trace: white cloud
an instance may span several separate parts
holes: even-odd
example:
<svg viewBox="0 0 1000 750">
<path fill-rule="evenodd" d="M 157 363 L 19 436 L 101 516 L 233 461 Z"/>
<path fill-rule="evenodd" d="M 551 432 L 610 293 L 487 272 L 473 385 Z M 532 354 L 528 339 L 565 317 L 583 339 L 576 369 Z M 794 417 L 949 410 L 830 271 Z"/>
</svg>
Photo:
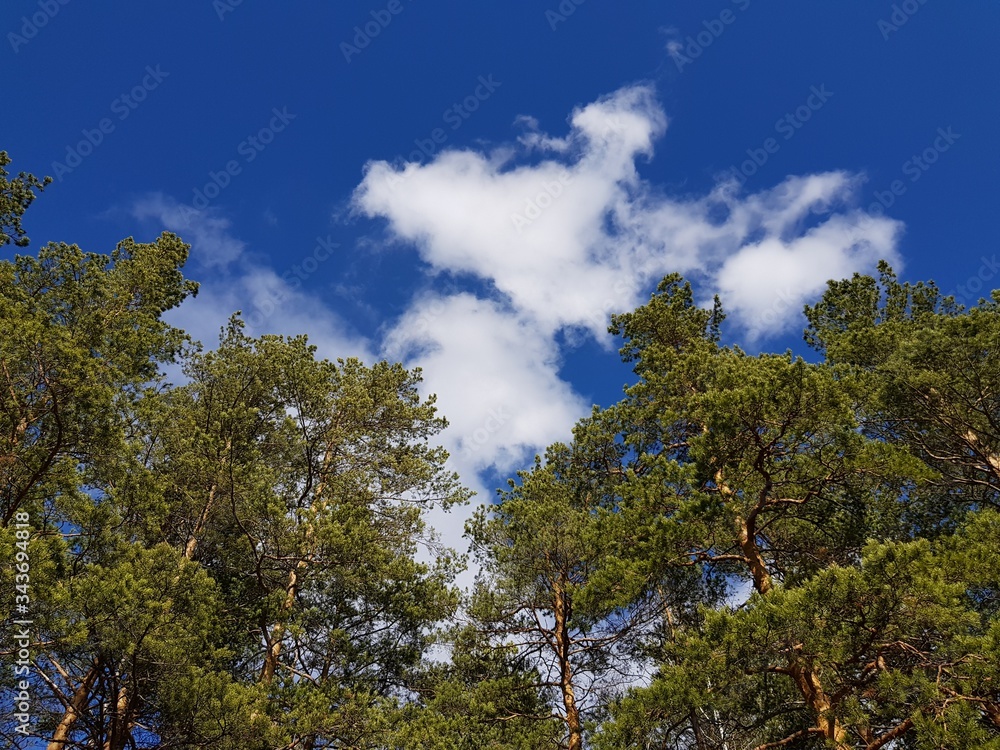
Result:
<svg viewBox="0 0 1000 750">
<path fill-rule="evenodd" d="M 540 447 L 558 440 L 566 440 L 574 423 L 589 407 L 558 374 L 559 354 L 546 331 L 540 330 L 531 319 L 513 314 L 501 305 L 466 293 L 443 297 L 434 295 L 421 297 L 387 337 L 383 351 L 388 358 L 423 367 L 430 389 L 437 393 L 439 410 L 450 420 L 448 442 L 456 466 L 467 476 L 491 466 L 505 473 L 521 467 Z"/>
<path fill-rule="evenodd" d="M 727 258 L 714 276 L 718 291 L 730 310 L 742 321 L 752 341 L 766 334 L 787 330 L 796 320 L 804 305 L 822 293 L 827 280 L 849 277 L 854 271 L 873 267 L 882 257 L 898 261 L 895 250 L 896 228 L 890 223 L 864 215 L 850 217 L 836 216 L 794 238 L 782 242 L 771 235 L 757 243 L 748 244 Z"/>
<path fill-rule="evenodd" d="M 386 219 L 392 239 L 415 248 L 431 273 L 469 274 L 497 292 L 497 299 L 478 299 L 468 292 L 446 297 L 418 297 L 386 336 L 386 352 L 424 366 L 428 390 L 440 393 L 443 412 L 454 422 L 448 444 L 461 455 L 488 409 L 501 405 L 516 416 L 478 449 L 469 469 L 492 465 L 504 471 L 522 455 L 569 436 L 568 427 L 588 407 L 558 373 L 559 334 L 585 328 L 603 345 L 612 344 L 606 332 L 608 312 L 633 310 L 662 276 L 676 270 L 694 280 L 705 300 L 720 292 L 731 319 L 751 339 L 777 334 L 798 321 L 803 303 L 821 290 L 826 280 L 871 268 L 880 257 L 899 263 L 895 247 L 899 223 L 852 211 L 860 178 L 840 171 L 789 178 L 771 189 L 743 196 L 734 182 L 723 183 L 704 196 L 671 197 L 638 176 L 637 159 L 652 156 L 655 141 L 664 134 L 668 121 L 649 86 L 630 86 L 571 113 L 569 133 L 561 137 L 541 133 L 533 117 L 518 118 L 524 131 L 517 144 L 489 151 L 448 149 L 426 164 L 408 163 L 398 168 L 383 161 L 370 162 L 352 200 L 356 214 Z"/>
<path fill-rule="evenodd" d="M 510 300 L 513 315 L 529 318 L 538 329 L 551 333 L 568 326 L 584 326 L 603 339 L 607 309 L 629 310 L 641 301 L 643 292 L 664 274 L 676 270 L 691 276 L 707 294 L 722 292 L 737 324 L 760 335 L 779 333 L 795 315 L 770 316 L 769 292 L 793 279 L 803 283 L 802 294 L 811 294 L 832 274 L 870 266 L 879 255 L 898 261 L 894 248 L 898 223 L 874 216 L 848 226 L 836 211 L 850 206 L 859 178 L 840 172 L 789 178 L 773 189 L 743 197 L 734 184 L 724 184 L 703 197 L 677 198 L 661 195 L 636 173 L 636 158 L 652 155 L 653 142 L 665 131 L 666 119 L 647 87 L 629 87 L 573 113 L 569 135 L 559 140 L 532 130 L 526 151 L 547 150 L 548 159 L 528 164 L 515 163 L 519 152 L 445 151 L 428 164 L 409 163 L 398 169 L 385 162 L 370 163 L 353 199 L 356 212 L 386 219 L 393 237 L 416 247 L 433 272 L 469 273 L 492 284 Z M 756 260 L 780 265 L 760 268 Z"/>
<path fill-rule="evenodd" d="M 229 220 L 210 210 L 196 210 L 160 193 L 138 199 L 131 207 L 131 213 L 137 219 L 155 222 L 163 228 L 176 233 L 192 246 L 191 259 L 195 270 L 187 273 L 201 283 L 197 297 L 187 300 L 178 308 L 167 313 L 167 319 L 212 349 L 217 343 L 220 329 L 234 312 L 241 310 L 250 335 L 258 336 L 267 333 L 291 336 L 306 334 L 321 356 L 333 359 L 356 356 L 370 362 L 375 358 L 368 341 L 351 332 L 351 328 L 318 297 L 302 290 L 302 275 L 276 271 L 251 259 L 244 243 L 232 234 Z M 314 251 L 313 258 L 331 256 Z M 208 273 L 197 273 L 200 265 Z"/>
<path fill-rule="evenodd" d="M 223 267 L 231 263 L 241 256 L 246 244 L 230 234 L 231 222 L 214 211 L 194 209 L 160 193 L 154 193 L 137 199 L 131 207 L 131 213 L 135 219 L 157 221 L 192 245 L 192 256 L 201 264 L 207 267 Z"/>
</svg>

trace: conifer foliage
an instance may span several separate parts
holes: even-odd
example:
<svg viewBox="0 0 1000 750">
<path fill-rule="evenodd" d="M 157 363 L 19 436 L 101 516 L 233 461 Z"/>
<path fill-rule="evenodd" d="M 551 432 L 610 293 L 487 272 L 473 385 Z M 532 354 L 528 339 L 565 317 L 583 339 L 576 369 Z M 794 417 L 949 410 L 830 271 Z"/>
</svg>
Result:
<svg viewBox="0 0 1000 750">
<path fill-rule="evenodd" d="M 107 256 L 57 242 L 0 263 L 0 691 L 0 743 L 11 748 L 318 750 L 322 748 L 786 750 L 1000 750 L 1000 292 L 965 310 L 928 283 L 905 284 L 883 263 L 878 274 L 833 281 L 806 314 L 813 362 L 788 353 L 752 355 L 722 343 L 723 306 L 701 309 L 685 279 L 668 275 L 644 306 L 611 318 L 636 377 L 618 404 L 595 411 L 473 515 L 465 530 L 480 573 L 465 596 L 454 584 L 464 557 L 436 542 L 424 514 L 469 501 L 436 439 L 447 422 L 419 391 L 420 372 L 393 363 L 321 359 L 305 337 L 250 336 L 236 313 L 210 352 L 162 317 L 198 291 L 182 272 L 190 248 L 168 232 L 150 244 L 126 238 Z M 0 245 L 27 245 L 20 219 L 46 181 L 24 174 L 8 180 L 6 153 L 0 151 Z M 21 690 L 31 695 L 30 723 L 8 710 Z"/>
</svg>

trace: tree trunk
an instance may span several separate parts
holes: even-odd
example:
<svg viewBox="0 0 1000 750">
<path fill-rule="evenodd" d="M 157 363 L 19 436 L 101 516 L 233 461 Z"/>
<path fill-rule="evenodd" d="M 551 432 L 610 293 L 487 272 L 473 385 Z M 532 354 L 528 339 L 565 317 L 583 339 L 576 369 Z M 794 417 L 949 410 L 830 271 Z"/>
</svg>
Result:
<svg viewBox="0 0 1000 750">
<path fill-rule="evenodd" d="M 561 575 L 554 588 L 555 639 L 560 681 L 560 687 L 565 710 L 565 717 L 568 733 L 567 750 L 582 750 L 582 726 L 573 683 L 573 671 L 569 656 L 571 644 L 568 622 L 571 615 L 571 603 L 565 589 L 566 579 Z"/>
<path fill-rule="evenodd" d="M 206 527 L 209 516 L 215 504 L 218 487 L 218 482 L 212 482 L 205 505 L 199 517 L 185 546 L 184 555 L 187 560 L 192 560 L 201 535 Z M 220 464 L 220 471 L 224 470 L 226 462 L 232 451 L 232 437 L 227 437 Z"/>
<path fill-rule="evenodd" d="M 281 641 L 285 632 L 283 620 L 291 610 L 294 604 L 298 588 L 298 571 L 306 566 L 307 562 L 302 560 L 297 563 L 296 567 L 289 572 L 289 578 L 286 587 L 286 596 L 282 604 L 279 622 L 273 627 L 268 636 L 268 643 L 260 678 L 260 682 L 264 684 L 270 684 L 274 678 L 281 650 Z"/>
<path fill-rule="evenodd" d="M 790 669 L 791 675 L 806 703 L 816 715 L 816 726 L 823 732 L 823 736 L 838 750 L 852 750 L 852 746 L 848 741 L 847 731 L 833 712 L 833 705 L 823 688 L 814 665 L 808 668 L 793 663 Z"/>
<path fill-rule="evenodd" d="M 278 621 L 274 626 L 267 638 L 267 648 L 260 678 L 260 683 L 269 684 L 274 679 L 281 650 L 281 640 L 285 632 L 284 621 L 293 608 L 300 584 L 300 574 L 312 561 L 313 553 L 310 549 L 314 535 L 314 530 L 311 524 L 306 524 L 305 539 L 306 554 L 289 573 L 285 598 L 283 602 Z M 325 478 L 332 456 L 332 450 L 328 447 L 325 451 L 319 480 L 311 502 L 314 507 L 320 505 L 325 486 Z"/>
<path fill-rule="evenodd" d="M 745 517 L 737 513 L 735 519 L 738 544 L 752 575 L 754 587 L 758 593 L 765 594 L 773 588 L 773 582 L 757 543 L 756 534 L 756 517 L 763 507 L 763 501 Z M 720 493 L 727 502 L 732 501 L 736 493 L 726 484 L 721 470 L 717 470 L 715 474 L 715 483 Z"/>
<path fill-rule="evenodd" d="M 97 677 L 99 669 L 99 661 L 96 659 L 75 691 L 47 746 L 47 750 L 63 750 L 68 742 L 73 726 L 85 708 L 93 685 Z"/>
<path fill-rule="evenodd" d="M 1000 456 L 994 454 L 987 449 L 983 447 L 983 442 L 974 431 L 968 430 L 963 436 L 965 440 L 972 448 L 977 453 L 982 457 L 998 479 L 1000 479 Z"/>
<path fill-rule="evenodd" d="M 998 729 L 1000 729 L 1000 703 L 992 702 L 986 702 L 984 705 L 984 710 L 991 723 Z"/>
<path fill-rule="evenodd" d="M 756 541 L 756 533 L 755 520 L 751 518 L 746 519 L 738 518 L 738 541 L 742 552 L 747 561 L 753 580 L 753 584 L 756 591 L 761 594 L 767 594 L 773 587 L 773 581 Z"/>
<path fill-rule="evenodd" d="M 822 731 L 824 736 L 839 750 L 852 750 L 847 740 L 847 731 L 832 712 L 833 707 L 820 682 L 815 665 L 805 667 L 795 662 L 793 658 L 789 671 L 805 702 L 815 712 L 817 725 Z M 756 539 L 756 509 L 745 517 L 737 517 L 737 531 L 739 544 L 751 573 L 755 590 L 762 595 L 766 595 L 773 590 L 773 579 L 767 568 Z M 724 492 L 730 492 L 725 485 L 721 485 Z"/>
<path fill-rule="evenodd" d="M 697 709 L 692 709 L 690 712 L 690 720 L 696 750 L 707 750 L 707 746 L 701 729 L 700 721 L 697 715 Z"/>
<path fill-rule="evenodd" d="M 133 710 L 133 701 L 128 689 L 124 683 L 119 689 L 115 712 L 112 718 L 110 730 L 104 745 L 104 750 L 124 750 L 126 743 L 130 737 L 133 726 L 132 716 Z"/>
<path fill-rule="evenodd" d="M 214 505 L 217 488 L 217 484 L 213 483 L 210 488 L 206 503 L 197 521 L 185 546 L 184 555 L 185 559 L 192 560 L 198 544 L 199 538 L 207 524 L 208 517 Z"/>
</svg>

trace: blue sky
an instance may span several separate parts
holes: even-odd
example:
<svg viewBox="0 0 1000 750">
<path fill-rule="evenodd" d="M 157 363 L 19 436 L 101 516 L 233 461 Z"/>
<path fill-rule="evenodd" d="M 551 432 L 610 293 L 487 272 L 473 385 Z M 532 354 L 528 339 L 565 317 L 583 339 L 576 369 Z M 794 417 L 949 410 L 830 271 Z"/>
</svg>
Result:
<svg viewBox="0 0 1000 750">
<path fill-rule="evenodd" d="M 177 0 L 129 5 L 62 0 L 7 0 L 0 15 L 5 93 L 0 142 L 21 169 L 58 178 L 26 216 L 33 247 L 56 239 L 105 253 L 124 235 L 147 241 L 168 227 L 193 244 L 188 273 L 204 286 L 172 319 L 210 344 L 229 313 L 241 307 L 255 332 L 308 333 L 326 356 L 388 357 L 424 367 L 426 383 L 453 424 L 444 438 L 468 484 L 487 491 L 568 429 L 593 403 L 612 404 L 631 375 L 604 331 L 608 311 L 630 309 L 647 297 L 659 276 L 676 269 L 692 279 L 702 300 L 719 291 L 730 314 L 725 337 L 750 349 L 804 350 L 800 309 L 830 277 L 870 270 L 886 256 L 910 279 L 929 279 L 971 299 L 998 285 L 996 217 L 1000 67 L 995 51 L 1000 5 L 986 0 L 862 1 L 771 3 L 760 0 L 607 3 L 599 0 L 455 3 L 409 0 L 270 3 L 259 0 Z M 455 540 L 461 518 L 439 522 L 446 538 Z"/>
</svg>

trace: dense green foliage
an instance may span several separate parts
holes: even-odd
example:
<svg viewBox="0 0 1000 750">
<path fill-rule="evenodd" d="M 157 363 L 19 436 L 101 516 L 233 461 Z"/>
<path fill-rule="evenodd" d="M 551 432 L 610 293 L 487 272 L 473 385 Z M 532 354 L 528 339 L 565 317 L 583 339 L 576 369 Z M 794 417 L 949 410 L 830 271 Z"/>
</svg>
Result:
<svg viewBox="0 0 1000 750">
<path fill-rule="evenodd" d="M 5 169 L 11 161 L 7 151 L 0 151 L 0 247 L 12 242 L 19 247 L 27 246 L 29 242 L 21 226 L 21 217 L 36 197 L 33 188 L 41 190 L 52 181 L 51 178 L 39 179 L 30 174 L 22 172 L 13 179 L 9 179 L 9 174 Z"/>
<path fill-rule="evenodd" d="M 592 414 L 469 520 L 466 533 L 481 571 L 466 600 L 453 583 L 464 560 L 435 541 L 424 513 L 469 499 L 434 439 L 447 424 L 418 392 L 420 373 L 395 364 L 321 360 L 304 337 L 249 337 L 236 314 L 208 352 L 162 318 L 198 288 L 181 273 L 189 247 L 168 233 L 150 244 L 126 239 L 107 257 L 60 243 L 0 264 L 0 686 L 6 707 L 29 681 L 32 719 L 27 729 L 12 711 L 0 715 L 0 742 L 9 747 L 315 750 L 322 748 L 763 750 L 1000 749 L 1000 294 L 964 311 L 929 283 L 901 284 L 886 265 L 878 276 L 835 281 L 806 313 L 817 363 L 785 354 L 752 355 L 720 343 L 723 308 L 699 309 L 685 280 L 667 276 L 646 305 L 611 320 L 637 378 L 620 403 Z M 0 244 L 26 244 L 20 217 L 44 182 L 23 174 L 9 182 L 0 151 Z M 30 616 L 30 670 L 16 672 L 18 620 Z M 17 576 L 25 552 L 30 560 L 30 591 Z M 165 382 L 168 363 L 184 382 Z"/>
</svg>

